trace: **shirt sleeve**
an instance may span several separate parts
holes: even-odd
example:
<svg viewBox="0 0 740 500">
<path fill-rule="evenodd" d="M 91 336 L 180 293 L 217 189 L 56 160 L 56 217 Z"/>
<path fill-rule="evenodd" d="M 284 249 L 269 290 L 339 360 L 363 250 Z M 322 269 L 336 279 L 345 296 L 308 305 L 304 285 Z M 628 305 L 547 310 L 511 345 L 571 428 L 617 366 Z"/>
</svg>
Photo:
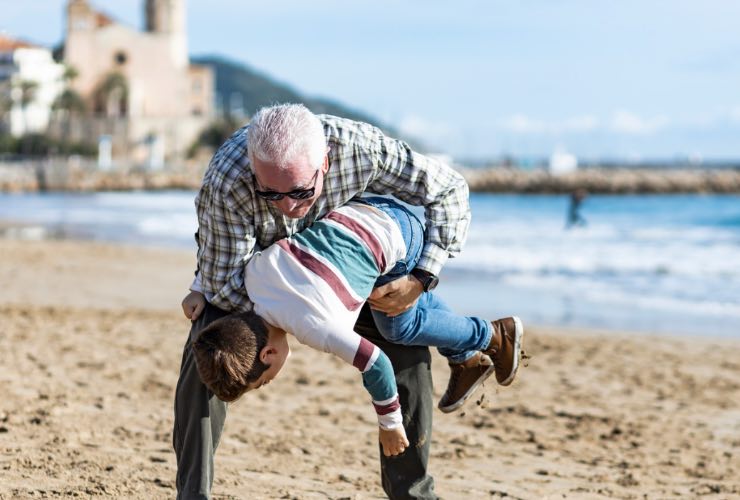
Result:
<svg viewBox="0 0 740 500">
<path fill-rule="evenodd" d="M 438 275 L 447 259 L 456 255 L 460 252 L 465 241 L 471 217 L 469 205 L 469 191 L 467 183 L 461 175 L 444 162 L 415 152 L 405 142 L 385 136 L 380 130 L 374 128 L 374 136 L 367 146 L 378 160 L 374 177 L 368 187 L 369 191 L 381 194 L 389 194 L 411 205 L 424 207 L 426 220 L 425 243 L 417 267 Z"/>
<path fill-rule="evenodd" d="M 315 348 L 335 354 L 345 361 L 356 367 L 362 374 L 363 384 L 370 396 L 377 416 L 379 427 L 388 430 L 400 427 L 402 423 L 402 415 L 393 368 L 387 355 L 379 348 L 353 331 L 339 331 L 325 326 L 321 335 L 314 335 L 307 331 L 302 332 L 296 336 L 300 342 Z"/>
<path fill-rule="evenodd" d="M 254 227 L 250 218 L 240 216 L 240 211 L 234 207 L 227 193 L 214 192 L 206 185 L 201 190 L 196 199 L 196 204 L 199 224 L 198 237 L 198 273 L 193 284 L 199 287 L 210 303 L 226 311 L 242 311 L 252 308 L 244 283 L 245 264 L 253 255 L 256 242 Z"/>
<path fill-rule="evenodd" d="M 195 200 L 198 223 L 197 241 L 198 245 L 196 278 L 193 283 L 211 304 L 230 312 L 251 310 L 252 304 L 244 285 L 245 263 L 253 256 L 256 244 L 255 217 L 255 205 L 249 177 L 250 170 L 247 151 L 247 125 L 235 132 L 215 153 L 204 175 L 203 182 Z"/>
</svg>

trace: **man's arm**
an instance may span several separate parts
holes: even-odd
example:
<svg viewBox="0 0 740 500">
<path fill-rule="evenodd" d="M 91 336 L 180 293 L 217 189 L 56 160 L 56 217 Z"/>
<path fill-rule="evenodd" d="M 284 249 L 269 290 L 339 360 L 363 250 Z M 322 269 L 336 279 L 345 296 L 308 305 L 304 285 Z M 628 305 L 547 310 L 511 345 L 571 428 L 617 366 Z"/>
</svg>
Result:
<svg viewBox="0 0 740 500">
<path fill-rule="evenodd" d="M 377 162 L 376 174 L 366 190 L 381 194 L 389 194 L 412 205 L 424 207 L 426 223 L 424 247 L 416 267 L 437 277 L 448 258 L 459 253 L 466 238 L 470 222 L 469 193 L 467 183 L 459 173 L 441 161 L 416 153 L 405 142 L 385 136 L 378 129 L 374 129 L 374 135 L 368 146 Z M 391 316 L 395 316 L 411 308 L 423 291 L 422 283 L 416 278 L 407 276 L 374 290 L 368 299 L 371 307 Z"/>
<path fill-rule="evenodd" d="M 443 162 L 415 152 L 405 142 L 385 136 L 379 131 L 372 142 L 378 161 L 376 175 L 368 187 L 368 191 L 383 194 L 390 194 L 411 205 L 424 207 L 426 223 L 425 242 L 420 259 L 417 266 L 435 275 L 439 274 L 448 257 L 456 255 L 461 250 L 465 240 L 470 222 L 469 193 L 468 186 L 462 175 Z"/>
<path fill-rule="evenodd" d="M 202 292 L 211 304 L 228 311 L 246 310 L 251 304 L 244 285 L 245 264 L 253 255 L 256 242 L 254 227 L 249 218 L 242 216 L 231 200 L 229 194 L 215 193 L 205 185 L 198 196 L 196 202 L 199 225 L 198 234 L 198 271 L 190 290 Z"/>
</svg>

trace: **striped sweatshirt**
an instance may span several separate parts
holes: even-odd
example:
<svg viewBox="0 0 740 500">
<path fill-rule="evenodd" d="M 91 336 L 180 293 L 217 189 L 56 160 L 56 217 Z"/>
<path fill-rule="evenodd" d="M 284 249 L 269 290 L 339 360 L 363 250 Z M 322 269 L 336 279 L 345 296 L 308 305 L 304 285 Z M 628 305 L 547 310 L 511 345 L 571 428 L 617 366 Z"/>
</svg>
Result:
<svg viewBox="0 0 740 500">
<path fill-rule="evenodd" d="M 245 266 L 245 284 L 256 313 L 269 323 L 292 334 L 302 343 L 319 350 L 335 354 L 362 372 L 363 383 L 370 395 L 381 427 L 389 430 L 401 426 L 401 413 L 393 369 L 387 356 L 376 346 L 353 331 L 362 304 L 369 296 L 378 277 L 392 269 L 397 261 L 405 257 L 406 245 L 397 223 L 383 211 L 361 202 L 351 202 L 331 212 L 308 228 L 287 238 L 278 241 L 266 249 L 255 254 Z"/>
</svg>

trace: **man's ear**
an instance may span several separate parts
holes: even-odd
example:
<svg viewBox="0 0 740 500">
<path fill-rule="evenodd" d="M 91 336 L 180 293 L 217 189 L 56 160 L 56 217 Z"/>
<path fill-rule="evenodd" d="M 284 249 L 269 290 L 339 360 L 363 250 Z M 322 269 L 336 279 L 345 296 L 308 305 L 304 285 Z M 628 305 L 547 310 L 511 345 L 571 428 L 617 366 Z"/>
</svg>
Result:
<svg viewBox="0 0 740 500">
<path fill-rule="evenodd" d="M 321 170 L 322 170 L 322 173 L 325 174 L 328 172 L 329 168 L 329 161 L 328 156 L 329 148 L 327 148 L 327 154 L 325 154 L 324 159 Z"/>
</svg>

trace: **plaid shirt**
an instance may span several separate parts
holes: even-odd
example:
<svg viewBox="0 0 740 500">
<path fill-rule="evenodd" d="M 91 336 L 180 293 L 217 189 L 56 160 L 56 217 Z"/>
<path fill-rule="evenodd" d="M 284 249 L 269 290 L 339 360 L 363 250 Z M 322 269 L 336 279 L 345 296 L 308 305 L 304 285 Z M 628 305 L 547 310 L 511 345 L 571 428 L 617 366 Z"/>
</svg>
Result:
<svg viewBox="0 0 740 500">
<path fill-rule="evenodd" d="M 198 237 L 198 274 L 191 289 L 203 292 L 211 304 L 228 311 L 248 310 L 252 307 L 244 282 L 245 265 L 255 252 L 303 229 L 332 210 L 365 192 L 391 195 L 414 206 L 424 206 L 426 219 L 425 244 L 417 266 L 438 275 L 449 256 L 453 256 L 460 251 L 466 237 L 470 219 L 467 184 L 462 176 L 444 163 L 414 152 L 404 142 L 385 136 L 379 129 L 368 124 L 326 115 L 318 115 L 324 126 L 329 152 L 329 170 L 324 178 L 323 191 L 304 218 L 292 219 L 283 216 L 271 203 L 255 195 L 255 181 L 247 155 L 247 125 L 238 130 L 219 148 L 206 171 L 201 188 L 195 200 L 199 224 Z"/>
</svg>

